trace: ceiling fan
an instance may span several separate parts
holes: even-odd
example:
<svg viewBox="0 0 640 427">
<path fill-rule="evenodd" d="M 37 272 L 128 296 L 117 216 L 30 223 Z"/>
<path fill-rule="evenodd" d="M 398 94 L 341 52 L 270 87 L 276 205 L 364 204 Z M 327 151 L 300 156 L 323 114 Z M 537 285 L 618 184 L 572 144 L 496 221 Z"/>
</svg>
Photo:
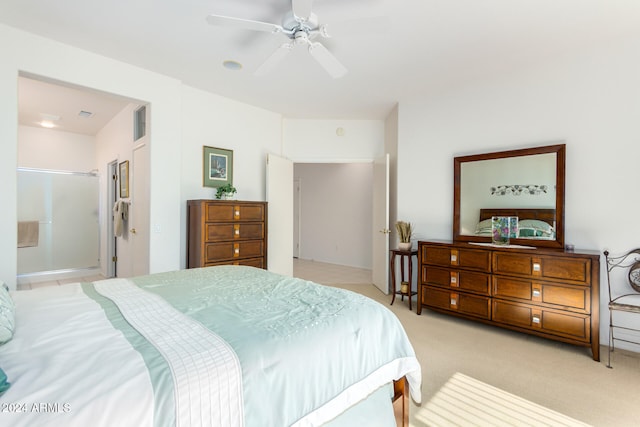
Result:
<svg viewBox="0 0 640 427">
<path fill-rule="evenodd" d="M 219 15 L 211 15 L 207 16 L 207 22 L 212 25 L 267 32 L 275 34 L 282 34 L 290 40 L 282 45 L 255 71 L 255 75 L 263 75 L 267 73 L 283 60 L 292 49 L 297 46 L 306 46 L 312 57 L 334 78 L 340 78 L 346 74 L 347 70 L 325 46 L 314 40 L 318 35 L 324 38 L 330 37 L 325 24 L 320 25 L 316 16 L 312 11 L 312 0 L 292 0 L 292 10 L 283 16 L 282 25 Z"/>
</svg>

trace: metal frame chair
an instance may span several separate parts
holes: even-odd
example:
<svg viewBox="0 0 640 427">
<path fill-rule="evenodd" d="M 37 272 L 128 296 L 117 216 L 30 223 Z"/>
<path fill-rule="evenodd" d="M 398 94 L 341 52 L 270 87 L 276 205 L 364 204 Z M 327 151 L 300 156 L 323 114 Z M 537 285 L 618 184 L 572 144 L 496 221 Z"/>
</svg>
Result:
<svg viewBox="0 0 640 427">
<path fill-rule="evenodd" d="M 613 317 L 614 310 L 615 311 L 637 314 L 640 314 L 640 248 L 636 248 L 620 256 L 611 256 L 608 250 L 604 251 L 607 269 L 607 280 L 609 296 L 609 331 L 608 354 L 608 362 L 607 367 L 612 369 L 611 362 L 611 354 L 615 349 L 615 340 L 640 345 L 640 342 L 614 336 L 614 330 L 619 329 L 630 331 L 640 332 L 640 329 L 614 324 Z M 622 270 L 628 269 L 626 277 L 631 289 L 617 290 L 624 293 L 617 295 L 612 289 L 612 279 L 617 283 L 620 281 Z M 620 273 L 616 272 L 620 268 Z"/>
</svg>

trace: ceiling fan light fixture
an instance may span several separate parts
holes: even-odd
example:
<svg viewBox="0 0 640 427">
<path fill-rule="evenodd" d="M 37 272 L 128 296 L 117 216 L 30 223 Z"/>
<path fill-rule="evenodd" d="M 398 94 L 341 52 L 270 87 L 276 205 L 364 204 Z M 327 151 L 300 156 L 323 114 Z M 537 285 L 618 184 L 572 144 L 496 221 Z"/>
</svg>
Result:
<svg viewBox="0 0 640 427">
<path fill-rule="evenodd" d="M 234 71 L 238 71 L 242 69 L 242 64 L 234 60 L 224 60 L 222 64 L 224 68 Z"/>
</svg>

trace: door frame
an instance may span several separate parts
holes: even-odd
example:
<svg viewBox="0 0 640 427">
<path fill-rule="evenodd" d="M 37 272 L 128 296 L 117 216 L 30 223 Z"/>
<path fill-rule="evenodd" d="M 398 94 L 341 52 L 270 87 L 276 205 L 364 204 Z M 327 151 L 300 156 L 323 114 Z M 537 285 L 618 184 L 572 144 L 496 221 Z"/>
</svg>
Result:
<svg viewBox="0 0 640 427">
<path fill-rule="evenodd" d="M 294 211 L 293 226 L 294 228 L 293 233 L 294 237 L 293 244 L 293 258 L 299 258 L 301 250 L 301 241 L 300 237 L 301 233 L 301 194 L 302 180 L 294 177 L 293 183 L 294 189 Z"/>
<path fill-rule="evenodd" d="M 113 207 L 117 201 L 118 181 L 118 160 L 116 159 L 107 164 L 107 204 L 106 208 L 108 221 L 106 221 L 106 278 L 117 277 L 117 239 L 114 233 L 114 220 Z"/>
</svg>

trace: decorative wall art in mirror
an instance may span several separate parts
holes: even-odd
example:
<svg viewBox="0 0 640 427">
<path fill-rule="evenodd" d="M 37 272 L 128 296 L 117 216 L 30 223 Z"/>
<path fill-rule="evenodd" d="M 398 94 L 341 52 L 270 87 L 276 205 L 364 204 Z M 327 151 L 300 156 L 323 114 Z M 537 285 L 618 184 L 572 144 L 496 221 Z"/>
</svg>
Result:
<svg viewBox="0 0 640 427">
<path fill-rule="evenodd" d="M 510 236 L 509 244 L 539 247 L 564 248 L 564 201 L 566 144 L 553 145 L 498 152 L 464 156 L 454 158 L 454 200 L 453 241 L 492 243 L 492 216 L 517 217 L 517 227 L 516 237 Z"/>
</svg>

